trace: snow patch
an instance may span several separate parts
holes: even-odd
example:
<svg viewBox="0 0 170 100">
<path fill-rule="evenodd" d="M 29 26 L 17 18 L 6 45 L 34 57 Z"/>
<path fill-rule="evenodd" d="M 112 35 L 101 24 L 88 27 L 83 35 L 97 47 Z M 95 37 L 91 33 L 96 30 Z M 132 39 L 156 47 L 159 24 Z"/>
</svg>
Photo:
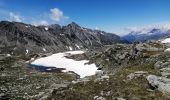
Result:
<svg viewBox="0 0 170 100">
<path fill-rule="evenodd" d="M 75 45 L 79 50 L 80 48 L 80 46 L 76 44 Z"/>
<path fill-rule="evenodd" d="M 86 31 L 88 30 L 86 28 L 81 28 Z"/>
<path fill-rule="evenodd" d="M 34 61 L 35 59 L 36 58 L 31 58 L 30 61 Z"/>
<path fill-rule="evenodd" d="M 45 53 L 46 49 L 45 48 L 42 49 Z"/>
<path fill-rule="evenodd" d="M 73 50 L 73 48 L 69 46 L 69 50 Z"/>
<path fill-rule="evenodd" d="M 9 57 L 12 55 L 8 54 L 5 56 Z"/>
<path fill-rule="evenodd" d="M 31 59 L 25 62 L 25 63 L 29 63 L 34 61 L 35 59 L 36 58 L 31 58 Z"/>
<path fill-rule="evenodd" d="M 26 50 L 26 54 L 28 54 L 29 50 L 27 48 Z"/>
<path fill-rule="evenodd" d="M 82 54 L 86 52 L 83 51 L 69 51 L 64 53 L 69 54 L 67 53 L 74 55 L 78 54 Z"/>
<path fill-rule="evenodd" d="M 100 34 L 104 35 L 103 31 L 102 33 L 101 31 Z"/>
<path fill-rule="evenodd" d="M 45 27 L 45 30 L 48 31 L 48 27 Z"/>
<path fill-rule="evenodd" d="M 160 42 L 163 43 L 170 43 L 170 38 L 167 38 L 162 41 Z"/>
<path fill-rule="evenodd" d="M 47 67 L 52 66 L 58 68 L 62 68 L 67 69 L 62 72 L 67 72 L 72 71 L 78 74 L 79 76 L 80 74 L 80 78 L 82 78 L 86 76 L 90 76 L 95 74 L 98 70 L 96 69 L 98 69 L 95 64 L 85 64 L 89 62 L 88 60 L 84 60 L 78 61 L 64 57 L 67 56 L 69 54 L 73 55 L 78 54 L 82 54 L 85 52 L 83 51 L 68 51 L 70 52 L 58 53 L 54 54 L 50 56 L 42 58 L 40 58 L 32 62 L 31 64 L 38 65 L 46 66 Z"/>
<path fill-rule="evenodd" d="M 66 34 L 61 34 L 59 35 L 64 36 Z"/>
<path fill-rule="evenodd" d="M 170 48 L 168 48 L 164 51 L 166 52 L 170 52 Z"/>
<path fill-rule="evenodd" d="M 27 26 L 24 27 L 29 28 L 30 26 L 25 25 Z"/>
</svg>

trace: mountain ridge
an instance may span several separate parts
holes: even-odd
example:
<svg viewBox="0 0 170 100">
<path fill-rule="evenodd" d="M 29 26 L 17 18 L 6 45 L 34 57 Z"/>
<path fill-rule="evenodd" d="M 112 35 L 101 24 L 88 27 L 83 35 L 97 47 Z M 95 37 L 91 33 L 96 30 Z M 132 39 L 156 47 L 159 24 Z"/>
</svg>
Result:
<svg viewBox="0 0 170 100">
<path fill-rule="evenodd" d="M 0 53 L 18 54 L 25 53 L 46 52 L 57 52 L 73 50 L 84 49 L 99 47 L 103 46 L 104 45 L 111 45 L 111 44 L 123 42 L 120 37 L 116 35 L 111 33 L 107 33 L 103 31 L 98 30 L 94 30 L 86 28 L 84 28 L 80 26 L 74 22 L 71 23 L 66 26 L 61 26 L 57 24 L 50 25 L 46 26 L 35 26 L 28 24 L 16 22 L 1 21 L 0 24 L 0 37 L 1 35 L 0 42 L 0 49 L 1 47 Z"/>
<path fill-rule="evenodd" d="M 132 31 L 126 35 L 121 37 L 121 38 L 126 40 L 131 43 L 135 42 L 136 41 L 143 42 L 149 40 L 157 40 L 163 38 L 164 38 L 170 35 L 170 29 L 166 29 L 158 27 L 157 28 L 153 27 L 154 28 L 144 29 L 140 30 Z"/>
</svg>

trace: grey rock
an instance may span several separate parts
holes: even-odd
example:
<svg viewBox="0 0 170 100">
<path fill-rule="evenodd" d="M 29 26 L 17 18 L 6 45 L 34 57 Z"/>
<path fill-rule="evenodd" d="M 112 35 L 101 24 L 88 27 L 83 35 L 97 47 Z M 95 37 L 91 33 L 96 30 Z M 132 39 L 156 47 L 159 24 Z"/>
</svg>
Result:
<svg viewBox="0 0 170 100">
<path fill-rule="evenodd" d="M 63 87 L 67 87 L 69 85 L 67 84 L 59 84 L 53 83 L 50 87 L 50 89 L 57 89 Z"/>
<path fill-rule="evenodd" d="M 1 74 L 2 77 L 6 77 L 8 75 L 4 73 Z"/>
<path fill-rule="evenodd" d="M 163 63 L 164 62 L 158 61 L 154 64 L 154 68 L 156 69 L 160 69 Z"/>
<path fill-rule="evenodd" d="M 147 74 L 149 72 L 143 71 L 137 71 L 133 73 L 137 74 L 142 75 L 144 74 Z"/>
<path fill-rule="evenodd" d="M 40 89 L 42 87 L 38 86 L 37 85 L 36 89 Z"/>
<path fill-rule="evenodd" d="M 116 98 L 116 100 L 126 100 L 126 99 L 119 97 L 120 98 Z"/>
<path fill-rule="evenodd" d="M 164 77 L 160 77 L 155 75 L 149 75 L 145 78 L 149 81 L 148 82 L 151 86 L 156 88 L 163 93 L 167 95 L 170 95 L 170 79 Z"/>
<path fill-rule="evenodd" d="M 2 97 L 6 95 L 4 93 L 0 93 L 0 97 Z"/>
<path fill-rule="evenodd" d="M 85 84 L 90 81 L 90 79 L 86 77 L 84 78 L 78 79 L 74 81 L 72 81 L 73 84 L 80 83 L 84 83 Z"/>
<path fill-rule="evenodd" d="M 105 73 L 102 71 L 97 71 L 95 75 L 97 76 L 95 77 L 100 77 Z"/>
<path fill-rule="evenodd" d="M 104 95 L 109 96 L 113 93 L 111 91 L 107 91 L 109 92 L 105 92 L 107 93 Z"/>
<path fill-rule="evenodd" d="M 107 80 L 108 81 L 110 77 L 108 76 L 110 75 L 105 74 L 101 76 L 96 78 L 94 81 L 97 82 L 98 81 L 102 81 Z"/>
<path fill-rule="evenodd" d="M 47 100 L 49 96 L 50 95 L 46 95 L 42 96 L 39 100 Z"/>
<path fill-rule="evenodd" d="M 149 89 L 147 89 L 147 91 L 152 92 L 155 90 Z"/>
<path fill-rule="evenodd" d="M 162 64 L 163 69 L 165 67 L 170 67 L 170 62 L 166 62 Z"/>
<path fill-rule="evenodd" d="M 100 96 L 94 96 L 94 98 L 95 100 Z"/>
<path fill-rule="evenodd" d="M 102 77 L 101 75 L 101 79 L 107 79 L 111 78 L 107 75 L 103 75 Z"/>
<path fill-rule="evenodd" d="M 35 95 L 29 97 L 29 99 L 38 99 L 42 98 L 45 94 L 45 92 L 39 92 L 39 94 Z M 43 98 L 42 100 L 44 100 Z"/>
<path fill-rule="evenodd" d="M 117 54 L 116 56 L 121 60 L 125 59 L 126 55 L 126 53 L 122 54 Z"/>
<path fill-rule="evenodd" d="M 157 69 L 170 67 L 170 62 L 169 61 L 162 63 L 164 62 L 158 61 L 154 64 L 154 68 L 156 68 Z"/>
<path fill-rule="evenodd" d="M 163 69 L 160 69 L 162 77 L 163 76 L 169 76 L 170 74 L 170 68 L 162 68 Z"/>
<path fill-rule="evenodd" d="M 101 91 L 100 94 L 102 97 L 104 95 L 104 91 Z"/>
<path fill-rule="evenodd" d="M 105 100 L 107 99 L 101 96 L 99 97 L 98 97 L 94 100 Z"/>
<path fill-rule="evenodd" d="M 148 73 L 149 72 L 141 71 L 137 71 L 128 75 L 127 76 L 127 80 L 131 80 L 137 78 L 141 76 L 145 77 Z"/>
</svg>

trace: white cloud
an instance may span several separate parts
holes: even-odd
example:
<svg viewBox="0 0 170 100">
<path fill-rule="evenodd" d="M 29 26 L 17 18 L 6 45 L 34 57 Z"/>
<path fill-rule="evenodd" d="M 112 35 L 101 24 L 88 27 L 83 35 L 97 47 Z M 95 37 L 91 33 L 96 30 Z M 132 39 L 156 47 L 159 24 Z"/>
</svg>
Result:
<svg viewBox="0 0 170 100">
<path fill-rule="evenodd" d="M 50 13 L 50 17 L 53 21 L 57 21 L 58 22 L 62 20 L 63 19 L 68 19 L 70 17 L 64 16 L 63 12 L 59 9 L 57 8 L 52 8 L 54 9 L 50 9 L 51 15 Z"/>
<path fill-rule="evenodd" d="M 127 27 L 123 29 L 128 32 L 137 31 L 140 29 L 136 27 Z"/>
<path fill-rule="evenodd" d="M 95 30 L 100 30 L 100 28 L 99 27 L 95 27 Z"/>
<path fill-rule="evenodd" d="M 48 25 L 50 24 L 45 20 L 41 20 L 39 21 L 34 21 L 32 24 L 36 26 L 43 25 L 47 26 Z"/>
<path fill-rule="evenodd" d="M 24 18 L 23 17 L 12 12 L 9 12 L 9 18 L 10 16 L 9 20 L 11 21 L 22 22 Z"/>
<path fill-rule="evenodd" d="M 126 32 L 127 33 L 136 32 L 137 33 L 144 34 L 149 32 L 153 29 L 159 29 L 163 32 L 165 32 L 169 30 L 170 30 L 170 23 L 159 23 L 157 24 L 153 24 L 142 26 L 138 27 L 140 26 L 136 27 L 128 27 L 124 29 Z"/>
</svg>

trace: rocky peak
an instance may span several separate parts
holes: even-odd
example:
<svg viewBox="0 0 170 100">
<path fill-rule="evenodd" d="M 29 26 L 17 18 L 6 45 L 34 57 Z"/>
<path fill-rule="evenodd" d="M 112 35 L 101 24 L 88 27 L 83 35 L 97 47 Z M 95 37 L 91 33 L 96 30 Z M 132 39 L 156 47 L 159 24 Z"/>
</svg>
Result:
<svg viewBox="0 0 170 100">
<path fill-rule="evenodd" d="M 77 23 L 73 22 L 72 21 L 69 25 L 68 23 L 68 26 L 76 26 L 80 27 Z"/>
<path fill-rule="evenodd" d="M 53 24 L 48 27 L 55 30 L 57 29 L 61 29 L 62 27 L 58 24 Z"/>
<path fill-rule="evenodd" d="M 162 31 L 159 29 L 155 28 L 151 30 L 150 33 L 154 33 Z"/>
<path fill-rule="evenodd" d="M 80 28 L 80 26 L 74 22 L 72 22 L 65 27 L 67 27 L 72 29 L 76 29 Z"/>
</svg>

